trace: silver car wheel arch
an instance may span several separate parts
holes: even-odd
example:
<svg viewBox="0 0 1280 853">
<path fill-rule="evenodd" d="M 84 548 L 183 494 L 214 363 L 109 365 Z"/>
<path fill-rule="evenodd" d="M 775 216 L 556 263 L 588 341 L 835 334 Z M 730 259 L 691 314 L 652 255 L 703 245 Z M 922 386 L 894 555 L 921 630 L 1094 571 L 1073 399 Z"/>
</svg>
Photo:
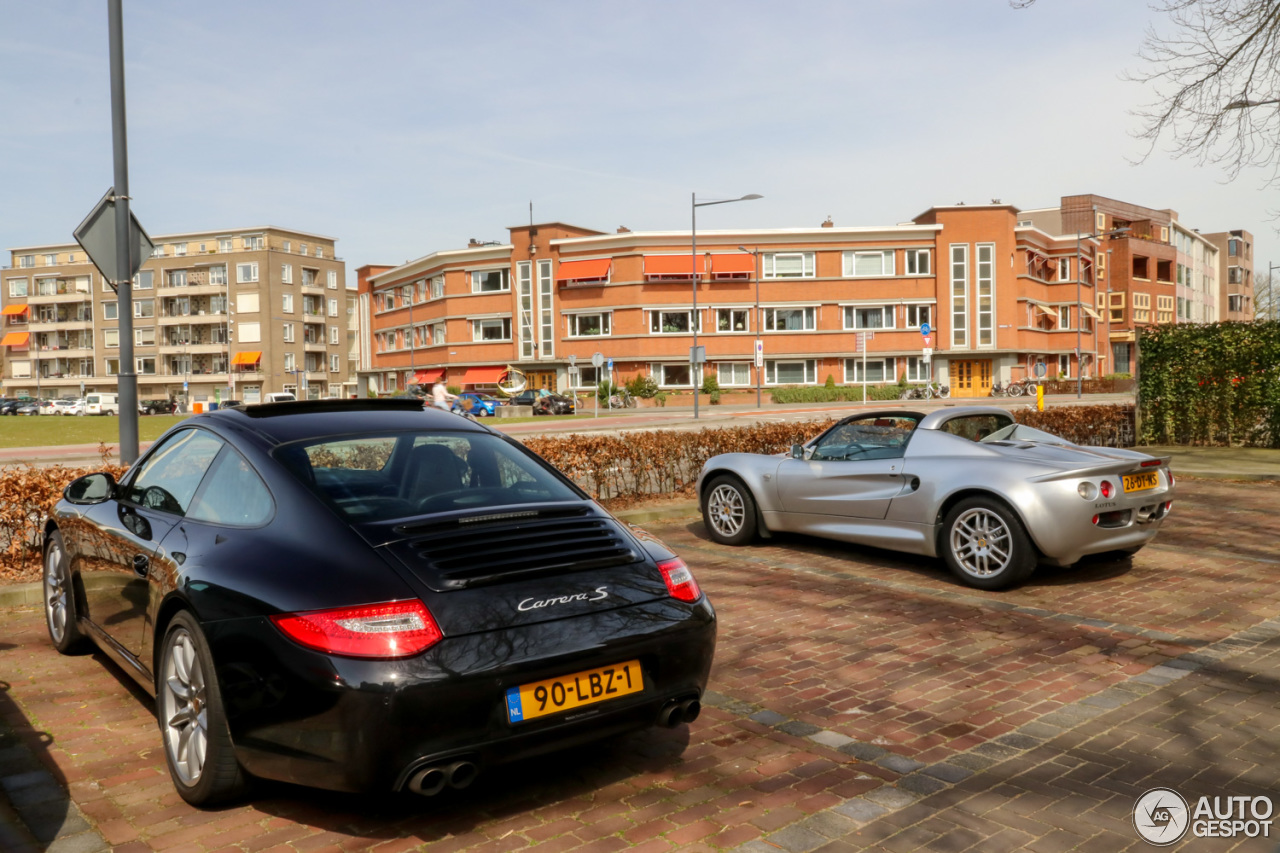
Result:
<svg viewBox="0 0 1280 853">
<path fill-rule="evenodd" d="M 956 563 L 965 573 L 978 578 L 990 578 L 1005 570 L 1012 562 L 1014 545 L 1011 531 L 1007 522 L 997 513 L 982 507 L 976 507 L 966 511 L 956 518 L 948 532 L 949 546 Z"/>
<path fill-rule="evenodd" d="M 743 496 L 739 489 L 726 484 L 721 484 L 712 490 L 707 499 L 707 513 L 709 521 L 722 536 L 729 537 L 735 536 L 741 531 L 746 520 Z"/>
<path fill-rule="evenodd" d="M 195 639 L 186 629 L 176 627 L 165 654 L 160 709 L 161 717 L 164 721 L 164 738 L 172 766 L 184 785 L 193 786 L 198 783 L 203 772 L 208 746 L 207 694 L 205 677 L 195 645 Z"/>
</svg>

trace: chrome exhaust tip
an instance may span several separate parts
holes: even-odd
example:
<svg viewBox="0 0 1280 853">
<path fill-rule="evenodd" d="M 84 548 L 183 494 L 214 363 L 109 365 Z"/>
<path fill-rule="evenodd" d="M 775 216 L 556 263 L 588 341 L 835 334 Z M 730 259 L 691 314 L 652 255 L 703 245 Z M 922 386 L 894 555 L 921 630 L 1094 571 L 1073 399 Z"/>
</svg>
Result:
<svg viewBox="0 0 1280 853">
<path fill-rule="evenodd" d="M 430 797 L 439 794 L 449 783 L 449 768 L 437 766 L 432 766 L 420 770 L 413 775 L 408 786 L 410 791 L 421 795 Z"/>
<path fill-rule="evenodd" d="M 471 761 L 459 761 L 449 765 L 445 772 L 450 786 L 458 790 L 465 789 L 475 781 L 479 774 L 479 767 Z"/>
</svg>

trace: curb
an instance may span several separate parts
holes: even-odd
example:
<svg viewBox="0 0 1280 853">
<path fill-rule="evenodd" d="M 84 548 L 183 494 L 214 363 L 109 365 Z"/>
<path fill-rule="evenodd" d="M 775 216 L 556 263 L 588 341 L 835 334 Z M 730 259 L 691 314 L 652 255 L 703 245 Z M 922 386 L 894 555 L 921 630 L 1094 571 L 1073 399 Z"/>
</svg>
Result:
<svg viewBox="0 0 1280 853">
<path fill-rule="evenodd" d="M 14 607 L 30 605 L 38 605 L 42 603 L 42 585 L 39 581 L 5 586 L 0 586 L 0 607 Z"/>
</svg>

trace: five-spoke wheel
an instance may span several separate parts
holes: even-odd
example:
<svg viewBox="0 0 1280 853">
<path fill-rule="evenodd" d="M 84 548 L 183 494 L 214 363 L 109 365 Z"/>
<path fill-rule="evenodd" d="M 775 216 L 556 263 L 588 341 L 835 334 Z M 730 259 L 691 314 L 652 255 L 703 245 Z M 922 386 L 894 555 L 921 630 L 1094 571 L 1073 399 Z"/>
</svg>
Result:
<svg viewBox="0 0 1280 853">
<path fill-rule="evenodd" d="M 702 516 L 712 539 L 722 544 L 741 545 L 750 542 L 754 537 L 756 530 L 756 513 L 754 501 L 749 490 L 738 478 L 728 475 L 721 475 L 712 480 L 704 494 Z"/>
<path fill-rule="evenodd" d="M 1001 589 L 1025 579 L 1036 566 L 1036 554 L 1019 518 L 1008 506 L 992 498 L 973 497 L 961 501 L 951 508 L 944 521 L 942 548 L 944 559 L 950 569 L 967 584 L 984 589 Z"/>
</svg>

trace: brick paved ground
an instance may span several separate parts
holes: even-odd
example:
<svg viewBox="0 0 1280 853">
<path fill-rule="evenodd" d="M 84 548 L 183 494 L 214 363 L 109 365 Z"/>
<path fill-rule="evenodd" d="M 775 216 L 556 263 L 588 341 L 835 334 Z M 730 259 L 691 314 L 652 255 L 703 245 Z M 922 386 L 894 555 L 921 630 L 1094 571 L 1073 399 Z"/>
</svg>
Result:
<svg viewBox="0 0 1280 853">
<path fill-rule="evenodd" d="M 791 536 L 744 550 L 716 547 L 692 520 L 649 526 L 685 556 L 721 613 L 721 640 L 706 711 L 692 729 L 658 730 L 495 772 L 464 793 L 437 799 L 344 796 L 271 785 L 243 804 L 205 813 L 186 807 L 174 793 L 165 772 L 151 701 L 98 655 L 62 658 L 49 648 L 37 609 L 0 611 L 0 804 L 0 849 L 76 850 L 402 850 L 429 844 L 431 850 L 787 849 L 1118 849 L 1139 845 L 1127 817 L 1137 794 L 1156 785 L 1186 788 L 1182 793 L 1279 794 L 1280 709 L 1276 690 L 1280 604 L 1280 547 L 1274 515 L 1280 488 L 1184 480 L 1173 518 L 1156 544 L 1129 561 L 1096 561 L 1071 570 L 1042 569 L 1021 589 L 992 595 L 958 586 L 936 563 Z M 1203 840 L 1188 849 L 1228 850 L 1228 842 Z"/>
</svg>

